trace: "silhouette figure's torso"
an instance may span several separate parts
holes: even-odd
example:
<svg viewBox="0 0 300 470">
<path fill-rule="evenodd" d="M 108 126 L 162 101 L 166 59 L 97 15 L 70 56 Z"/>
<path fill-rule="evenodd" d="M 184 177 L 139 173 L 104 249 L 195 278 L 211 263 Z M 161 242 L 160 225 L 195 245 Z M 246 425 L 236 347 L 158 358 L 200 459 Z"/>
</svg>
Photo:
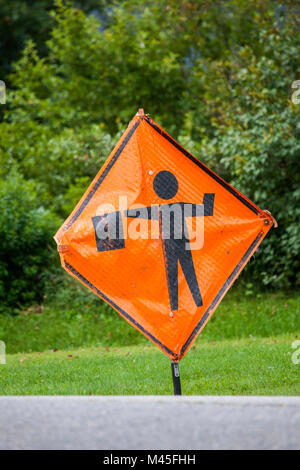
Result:
<svg viewBox="0 0 300 470">
<path fill-rule="evenodd" d="M 202 305 L 202 300 L 193 262 L 191 251 L 186 247 L 186 243 L 189 242 L 188 231 L 186 221 L 186 217 L 208 216 L 213 216 L 214 194 L 205 193 L 203 200 L 203 204 L 199 205 L 185 202 L 169 203 L 145 208 L 135 209 L 125 211 L 125 215 L 130 218 L 144 218 L 158 221 L 159 225 L 159 233 L 162 244 L 171 310 L 173 311 L 178 310 L 178 263 L 180 263 L 181 267 L 195 303 L 198 307 Z"/>
</svg>

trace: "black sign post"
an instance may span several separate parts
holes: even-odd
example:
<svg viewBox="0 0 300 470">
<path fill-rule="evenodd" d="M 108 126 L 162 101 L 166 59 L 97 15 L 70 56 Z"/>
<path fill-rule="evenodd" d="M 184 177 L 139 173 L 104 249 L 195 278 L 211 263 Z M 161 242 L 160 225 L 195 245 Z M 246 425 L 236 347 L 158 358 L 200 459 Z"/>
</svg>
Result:
<svg viewBox="0 0 300 470">
<path fill-rule="evenodd" d="M 179 364 L 180 363 L 171 361 L 172 374 L 174 391 L 174 395 L 182 395 L 181 388 L 180 376 L 179 371 Z"/>
</svg>

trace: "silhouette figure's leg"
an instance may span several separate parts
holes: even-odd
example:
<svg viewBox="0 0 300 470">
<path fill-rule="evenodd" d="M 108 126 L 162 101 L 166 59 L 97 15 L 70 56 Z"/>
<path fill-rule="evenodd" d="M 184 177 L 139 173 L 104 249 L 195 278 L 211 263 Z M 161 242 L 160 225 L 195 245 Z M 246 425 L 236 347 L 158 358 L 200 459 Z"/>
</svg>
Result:
<svg viewBox="0 0 300 470">
<path fill-rule="evenodd" d="M 195 303 L 198 307 L 202 306 L 202 299 L 198 283 L 195 272 L 191 251 L 187 250 L 179 250 L 179 261 L 181 265 L 182 269 L 188 285 L 193 297 Z"/>
<path fill-rule="evenodd" d="M 162 243 L 164 256 L 164 260 L 167 280 L 168 290 L 171 310 L 173 311 L 178 310 L 178 256 L 176 252 L 176 247 L 172 240 L 166 240 L 162 239 Z"/>
</svg>

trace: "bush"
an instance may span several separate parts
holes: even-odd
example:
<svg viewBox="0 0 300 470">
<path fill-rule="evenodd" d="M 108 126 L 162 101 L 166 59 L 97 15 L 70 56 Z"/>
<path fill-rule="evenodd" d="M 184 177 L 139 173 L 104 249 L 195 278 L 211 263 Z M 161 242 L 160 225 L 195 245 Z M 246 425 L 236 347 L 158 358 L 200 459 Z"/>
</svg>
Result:
<svg viewBox="0 0 300 470">
<path fill-rule="evenodd" d="M 112 149 L 114 141 L 109 134 L 104 132 L 99 125 L 85 126 L 82 122 L 76 129 L 65 127 L 61 121 L 60 126 L 54 127 L 50 118 L 44 125 L 31 118 L 30 114 L 24 114 L 21 124 L 17 112 L 11 119 L 9 124 L 5 122 L 1 124 L 0 143 L 0 166 L 4 174 L 10 171 L 11 167 L 17 168 L 19 172 L 23 174 L 26 179 L 30 179 L 36 181 L 36 192 L 44 207 L 49 208 L 61 216 L 66 217 L 69 213 L 65 210 L 73 209 L 79 198 L 88 186 L 89 182 L 95 175 Z M 66 206 L 65 194 L 78 183 L 80 178 L 81 193 L 74 194 L 75 198 L 68 201 L 70 205 Z"/>
<path fill-rule="evenodd" d="M 300 287 L 300 203 L 300 128 L 299 124 L 300 106 L 291 103 L 291 85 L 297 74 L 296 58 L 300 45 L 300 41 L 287 31 L 293 31 L 293 25 L 289 23 L 285 31 L 261 28 L 257 36 L 257 51 L 246 46 L 233 53 L 229 59 L 230 75 L 227 79 L 223 72 L 224 63 L 214 67 L 215 77 L 213 88 L 207 82 L 207 106 L 217 111 L 211 119 L 214 134 L 209 137 L 203 137 L 198 145 L 191 139 L 199 158 L 203 158 L 227 180 L 245 194 L 263 209 L 269 209 L 278 222 L 278 229 L 273 230 L 262 245 L 254 263 L 250 265 L 251 276 L 260 285 L 276 288 Z M 193 121 L 195 134 L 197 132 L 197 118 Z"/>
<path fill-rule="evenodd" d="M 10 308 L 34 302 L 38 302 L 42 300 L 47 270 L 53 262 L 51 249 L 54 245 L 52 238 L 55 231 L 59 224 L 58 220 L 50 211 L 43 208 L 40 204 L 33 184 L 25 181 L 21 176 L 14 174 L 1 182 L 0 191 L 0 296 L 1 309 Z"/>
</svg>

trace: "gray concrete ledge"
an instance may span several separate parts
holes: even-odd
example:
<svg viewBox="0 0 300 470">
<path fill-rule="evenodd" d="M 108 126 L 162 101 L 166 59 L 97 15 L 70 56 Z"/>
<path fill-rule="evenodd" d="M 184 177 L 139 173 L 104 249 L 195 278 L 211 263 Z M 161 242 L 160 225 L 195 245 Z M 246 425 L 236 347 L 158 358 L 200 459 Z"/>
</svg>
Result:
<svg viewBox="0 0 300 470">
<path fill-rule="evenodd" d="M 157 450 L 172 449 L 179 450 L 200 449 L 300 449 L 300 397 L 210 396 L 52 396 L 9 396 L 0 398 L 0 449 L 120 449 L 124 450 L 153 449 Z"/>
</svg>

